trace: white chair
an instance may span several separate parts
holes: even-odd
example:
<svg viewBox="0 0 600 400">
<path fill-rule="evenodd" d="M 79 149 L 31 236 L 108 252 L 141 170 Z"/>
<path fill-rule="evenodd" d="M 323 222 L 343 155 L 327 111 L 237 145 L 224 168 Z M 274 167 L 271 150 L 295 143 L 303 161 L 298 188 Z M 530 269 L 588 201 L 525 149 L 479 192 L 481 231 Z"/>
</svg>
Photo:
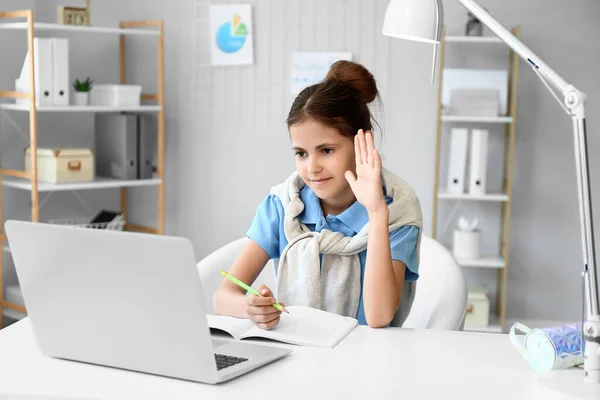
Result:
<svg viewBox="0 0 600 400">
<path fill-rule="evenodd" d="M 419 277 L 414 301 L 409 315 L 403 324 L 404 328 L 417 328 L 455 330 L 462 330 L 467 306 L 467 290 L 463 273 L 450 252 L 442 245 L 427 235 L 422 235 L 420 253 Z M 219 270 L 228 270 L 242 250 L 249 239 L 244 237 L 220 248 L 203 259 L 197 265 L 204 293 L 207 312 L 213 313 L 213 295 L 223 280 Z M 272 262 L 270 261 L 256 280 L 255 285 L 265 284 L 275 292 L 275 280 Z"/>
<path fill-rule="evenodd" d="M 410 312 L 402 327 L 407 328 L 417 328 L 451 330 L 463 330 L 467 306 L 467 285 L 462 271 L 450 251 L 434 239 L 422 234 L 420 250 L 419 277 L 414 301 Z"/>
<path fill-rule="evenodd" d="M 228 271 L 231 266 L 242 251 L 249 239 L 245 236 L 221 247 L 198 262 L 197 266 L 204 295 L 204 300 L 207 313 L 214 313 L 213 302 L 213 296 L 216 291 L 224 279 L 219 270 Z M 273 262 L 269 261 L 257 278 L 253 287 L 258 288 L 258 286 L 263 284 L 269 287 L 275 294 L 275 280 L 273 266 Z"/>
</svg>

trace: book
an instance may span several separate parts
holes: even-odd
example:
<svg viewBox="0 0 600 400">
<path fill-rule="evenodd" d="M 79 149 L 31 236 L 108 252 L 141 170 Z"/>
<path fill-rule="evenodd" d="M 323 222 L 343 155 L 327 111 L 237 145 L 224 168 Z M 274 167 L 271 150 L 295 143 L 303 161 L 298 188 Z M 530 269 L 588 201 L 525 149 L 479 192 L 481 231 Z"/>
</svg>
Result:
<svg viewBox="0 0 600 400">
<path fill-rule="evenodd" d="M 345 338 L 359 323 L 356 319 L 304 306 L 285 306 L 290 314 L 282 313 L 280 323 L 273 330 L 264 330 L 256 326 L 252 320 L 227 316 L 207 315 L 208 326 L 212 329 L 217 329 L 225 332 L 239 340 L 247 338 L 264 338 L 301 346 L 333 348 Z"/>
</svg>

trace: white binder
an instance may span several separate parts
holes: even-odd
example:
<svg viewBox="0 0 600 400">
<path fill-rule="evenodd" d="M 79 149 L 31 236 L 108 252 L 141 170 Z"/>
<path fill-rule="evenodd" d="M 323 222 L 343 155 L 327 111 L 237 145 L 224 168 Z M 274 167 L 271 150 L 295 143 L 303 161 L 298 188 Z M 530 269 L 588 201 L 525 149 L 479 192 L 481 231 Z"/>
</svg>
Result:
<svg viewBox="0 0 600 400">
<path fill-rule="evenodd" d="M 471 137 L 471 154 L 470 158 L 471 162 L 470 166 L 469 193 L 473 195 L 484 195 L 486 191 L 487 160 L 488 150 L 488 130 L 480 129 L 473 129 Z"/>
<path fill-rule="evenodd" d="M 34 75 L 36 90 L 36 106 L 51 106 L 54 104 L 53 97 L 53 43 L 52 38 L 36 38 L 34 40 Z M 16 86 L 23 91 L 29 91 L 31 87 L 29 72 L 30 68 L 29 63 L 29 52 L 25 58 L 20 77 L 17 81 Z M 26 99 L 25 101 L 19 103 L 29 103 Z"/>
<path fill-rule="evenodd" d="M 56 106 L 69 106 L 70 92 L 69 65 L 69 40 L 66 38 L 53 38 L 53 104 Z"/>
<path fill-rule="evenodd" d="M 463 194 L 465 189 L 465 173 L 467 156 L 468 140 L 468 130 L 464 128 L 452 128 L 450 136 L 450 142 L 449 163 L 447 189 L 450 194 Z"/>
</svg>

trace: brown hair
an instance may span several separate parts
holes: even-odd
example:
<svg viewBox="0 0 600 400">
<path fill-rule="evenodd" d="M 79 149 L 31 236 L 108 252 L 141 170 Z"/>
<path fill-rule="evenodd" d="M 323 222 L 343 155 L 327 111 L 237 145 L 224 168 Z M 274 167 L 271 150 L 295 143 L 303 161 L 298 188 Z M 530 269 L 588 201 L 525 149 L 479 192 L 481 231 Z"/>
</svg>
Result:
<svg viewBox="0 0 600 400">
<path fill-rule="evenodd" d="M 301 91 L 292 104 L 287 120 L 288 128 L 311 119 L 336 129 L 342 134 L 351 138 L 355 136 L 359 129 L 372 130 L 372 121 L 376 122 L 373 118 L 369 109 L 368 104 L 375 100 L 379 95 L 374 77 L 367 69 L 360 64 L 348 61 L 337 61 L 331 67 L 326 77 L 322 82 L 308 87 Z"/>
</svg>

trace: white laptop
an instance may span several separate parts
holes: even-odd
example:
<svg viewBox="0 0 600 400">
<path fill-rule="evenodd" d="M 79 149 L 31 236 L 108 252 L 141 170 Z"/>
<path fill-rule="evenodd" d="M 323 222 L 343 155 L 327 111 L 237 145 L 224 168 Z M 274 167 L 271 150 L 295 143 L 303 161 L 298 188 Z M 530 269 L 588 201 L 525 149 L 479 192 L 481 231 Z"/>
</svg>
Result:
<svg viewBox="0 0 600 400">
<path fill-rule="evenodd" d="M 192 245 L 188 239 L 159 235 L 80 228 L 12 220 L 6 222 L 5 227 L 28 314 L 38 345 L 43 353 L 49 356 L 206 383 L 224 382 L 291 353 L 288 349 L 229 341 L 212 340 L 207 322 L 202 290 Z"/>
</svg>

